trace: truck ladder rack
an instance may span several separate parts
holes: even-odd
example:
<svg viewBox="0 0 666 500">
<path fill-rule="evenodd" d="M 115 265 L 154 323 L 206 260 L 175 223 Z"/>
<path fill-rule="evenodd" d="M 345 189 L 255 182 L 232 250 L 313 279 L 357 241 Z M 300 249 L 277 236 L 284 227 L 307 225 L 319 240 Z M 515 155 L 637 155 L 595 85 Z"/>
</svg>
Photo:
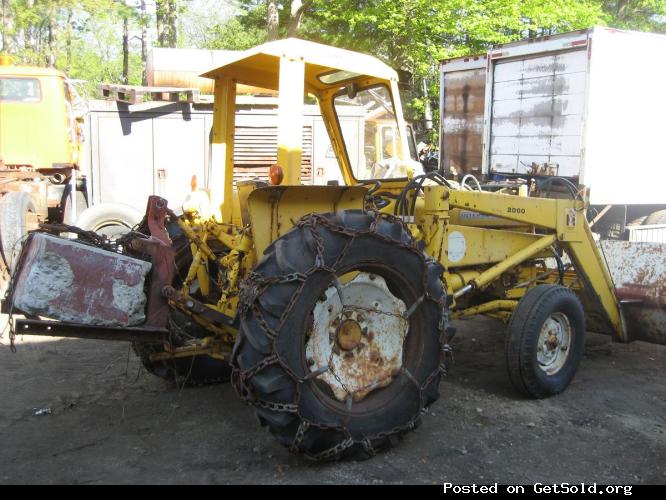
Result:
<svg viewBox="0 0 666 500">
<path fill-rule="evenodd" d="M 135 104 L 144 102 L 148 95 L 152 101 L 180 102 L 189 103 L 200 103 L 200 89 L 192 88 L 166 87 L 150 87 L 126 85 L 102 84 L 99 87 L 104 98 L 128 104 Z"/>
</svg>

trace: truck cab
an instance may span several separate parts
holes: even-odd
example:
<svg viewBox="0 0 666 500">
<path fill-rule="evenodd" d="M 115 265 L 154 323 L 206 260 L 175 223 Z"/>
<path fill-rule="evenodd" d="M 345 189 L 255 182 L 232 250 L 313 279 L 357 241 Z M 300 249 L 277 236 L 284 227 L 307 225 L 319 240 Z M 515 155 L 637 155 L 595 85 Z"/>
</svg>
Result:
<svg viewBox="0 0 666 500">
<path fill-rule="evenodd" d="M 83 178 L 77 183 L 77 172 L 80 162 L 80 147 L 82 140 L 80 123 L 84 110 L 84 106 L 71 82 L 64 73 L 51 68 L 14 65 L 8 56 L 0 54 L 0 185 L 0 240 L 5 264 L 11 269 L 13 265 L 15 247 L 28 230 L 34 228 L 40 222 L 74 222 L 77 210 L 76 191 L 81 191 L 78 204 L 80 209 L 85 208 Z"/>
<path fill-rule="evenodd" d="M 54 69 L 11 65 L 5 56 L 0 65 L 0 157 L 5 166 L 11 168 L 28 168 L 36 170 L 55 169 L 79 165 L 80 135 L 76 120 L 75 109 L 77 95 L 71 83 L 63 73 Z"/>
</svg>

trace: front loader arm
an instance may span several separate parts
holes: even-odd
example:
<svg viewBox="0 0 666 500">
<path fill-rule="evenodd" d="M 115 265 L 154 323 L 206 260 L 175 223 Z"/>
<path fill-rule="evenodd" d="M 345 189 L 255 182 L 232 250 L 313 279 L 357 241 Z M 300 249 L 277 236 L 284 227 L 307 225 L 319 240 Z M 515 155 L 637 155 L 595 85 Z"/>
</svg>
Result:
<svg viewBox="0 0 666 500">
<path fill-rule="evenodd" d="M 614 285 L 604 258 L 595 241 L 585 218 L 585 203 L 581 200 L 532 198 L 486 192 L 451 190 L 444 186 L 431 186 L 426 188 L 424 218 L 427 233 L 439 235 L 427 242 L 427 249 L 440 260 L 446 269 L 454 269 L 458 266 L 449 259 L 449 244 L 447 223 L 450 209 L 459 209 L 508 220 L 538 230 L 538 235 L 534 231 L 521 233 L 502 229 L 481 229 L 486 240 L 490 239 L 515 241 L 513 248 L 503 256 L 488 260 L 493 266 L 473 274 L 454 291 L 454 296 L 460 296 L 471 290 L 480 288 L 492 282 L 508 270 L 543 254 L 544 250 L 555 244 L 567 251 L 590 298 L 598 307 L 619 340 L 627 340 L 619 305 L 614 292 Z M 470 235 L 480 229 L 454 226 L 464 236 L 469 231 Z M 506 248 L 512 248 L 507 242 Z"/>
</svg>

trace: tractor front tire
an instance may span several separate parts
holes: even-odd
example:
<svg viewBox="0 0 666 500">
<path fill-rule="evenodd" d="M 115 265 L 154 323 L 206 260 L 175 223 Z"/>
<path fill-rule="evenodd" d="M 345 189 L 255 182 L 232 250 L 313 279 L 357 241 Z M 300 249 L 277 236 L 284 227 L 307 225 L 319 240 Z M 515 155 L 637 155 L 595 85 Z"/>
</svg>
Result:
<svg viewBox="0 0 666 500">
<path fill-rule="evenodd" d="M 528 291 L 520 301 L 509 322 L 505 346 L 507 366 L 510 379 L 515 388 L 524 395 L 533 398 L 545 398 L 562 392 L 570 383 L 576 372 L 584 351 L 585 321 L 582 304 L 574 292 L 564 286 L 543 284 L 535 287 Z"/>
<path fill-rule="evenodd" d="M 421 415 L 439 396 L 438 386 L 448 360 L 445 321 L 446 298 L 441 281 L 441 266 L 418 249 L 405 225 L 400 220 L 374 212 L 350 210 L 344 212 L 306 215 L 288 232 L 271 244 L 241 290 L 240 329 L 232 356 L 232 382 L 242 398 L 255 407 L 258 419 L 282 444 L 293 452 L 315 460 L 365 459 L 390 446 L 399 438 L 419 425 Z"/>
</svg>

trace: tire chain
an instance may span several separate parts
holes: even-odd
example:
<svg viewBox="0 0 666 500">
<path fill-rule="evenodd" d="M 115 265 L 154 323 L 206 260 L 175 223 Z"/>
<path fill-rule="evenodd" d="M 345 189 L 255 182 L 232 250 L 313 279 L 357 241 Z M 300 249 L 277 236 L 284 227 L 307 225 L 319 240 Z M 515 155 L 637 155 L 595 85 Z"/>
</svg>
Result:
<svg viewBox="0 0 666 500">
<path fill-rule="evenodd" d="M 322 215 L 313 213 L 304 216 L 293 226 L 299 228 L 308 228 L 315 242 L 316 254 L 314 266 L 304 273 L 290 273 L 283 276 L 265 277 L 254 271 L 249 274 L 240 287 L 238 311 L 241 316 L 246 316 L 251 307 L 260 326 L 269 338 L 274 342 L 300 295 L 306 280 L 314 273 L 324 271 L 336 275 L 334 268 L 344 257 L 355 238 L 362 236 L 369 236 L 406 249 L 418 256 L 427 265 L 435 260 L 427 256 L 411 241 L 410 245 L 376 232 L 381 220 L 400 225 L 404 231 L 411 235 L 403 220 L 392 215 L 374 211 L 373 221 L 368 230 L 357 230 L 339 226 L 331 222 Z M 308 420 L 298 410 L 299 390 L 296 391 L 296 401 L 292 404 L 276 403 L 260 401 L 254 397 L 252 388 L 249 382 L 252 377 L 267 366 L 278 363 L 298 384 L 306 383 L 305 379 L 298 377 L 276 354 L 269 356 L 246 371 L 240 371 L 233 362 L 231 381 L 239 397 L 247 404 L 275 411 L 281 411 L 297 414 L 301 422 L 289 450 L 296 452 L 308 428 L 343 431 L 348 437 L 332 447 L 313 455 L 306 453 L 307 457 L 316 460 L 326 460 L 339 458 L 340 454 L 357 443 L 345 427 L 322 424 Z M 442 344 L 442 339 L 446 339 L 446 329 L 448 321 L 448 302 L 445 296 L 436 298 L 430 295 L 427 272 L 423 272 L 422 281 L 425 298 L 436 303 L 440 311 L 438 326 L 440 334 L 440 362 L 437 368 L 429 374 L 424 383 L 418 387 L 421 410 L 405 424 L 364 438 L 358 442 L 369 455 L 374 455 L 378 452 L 370 443 L 394 435 L 399 436 L 414 429 L 422 414 L 426 413 L 424 390 L 438 376 L 446 374 L 452 360 L 452 350 L 448 344 Z M 296 282 L 301 283 L 291 297 L 281 316 L 277 327 L 273 329 L 268 325 L 256 303 L 258 297 L 271 285 Z M 332 267 L 325 266 L 323 239 L 318 230 L 319 226 L 349 238 Z"/>
</svg>

